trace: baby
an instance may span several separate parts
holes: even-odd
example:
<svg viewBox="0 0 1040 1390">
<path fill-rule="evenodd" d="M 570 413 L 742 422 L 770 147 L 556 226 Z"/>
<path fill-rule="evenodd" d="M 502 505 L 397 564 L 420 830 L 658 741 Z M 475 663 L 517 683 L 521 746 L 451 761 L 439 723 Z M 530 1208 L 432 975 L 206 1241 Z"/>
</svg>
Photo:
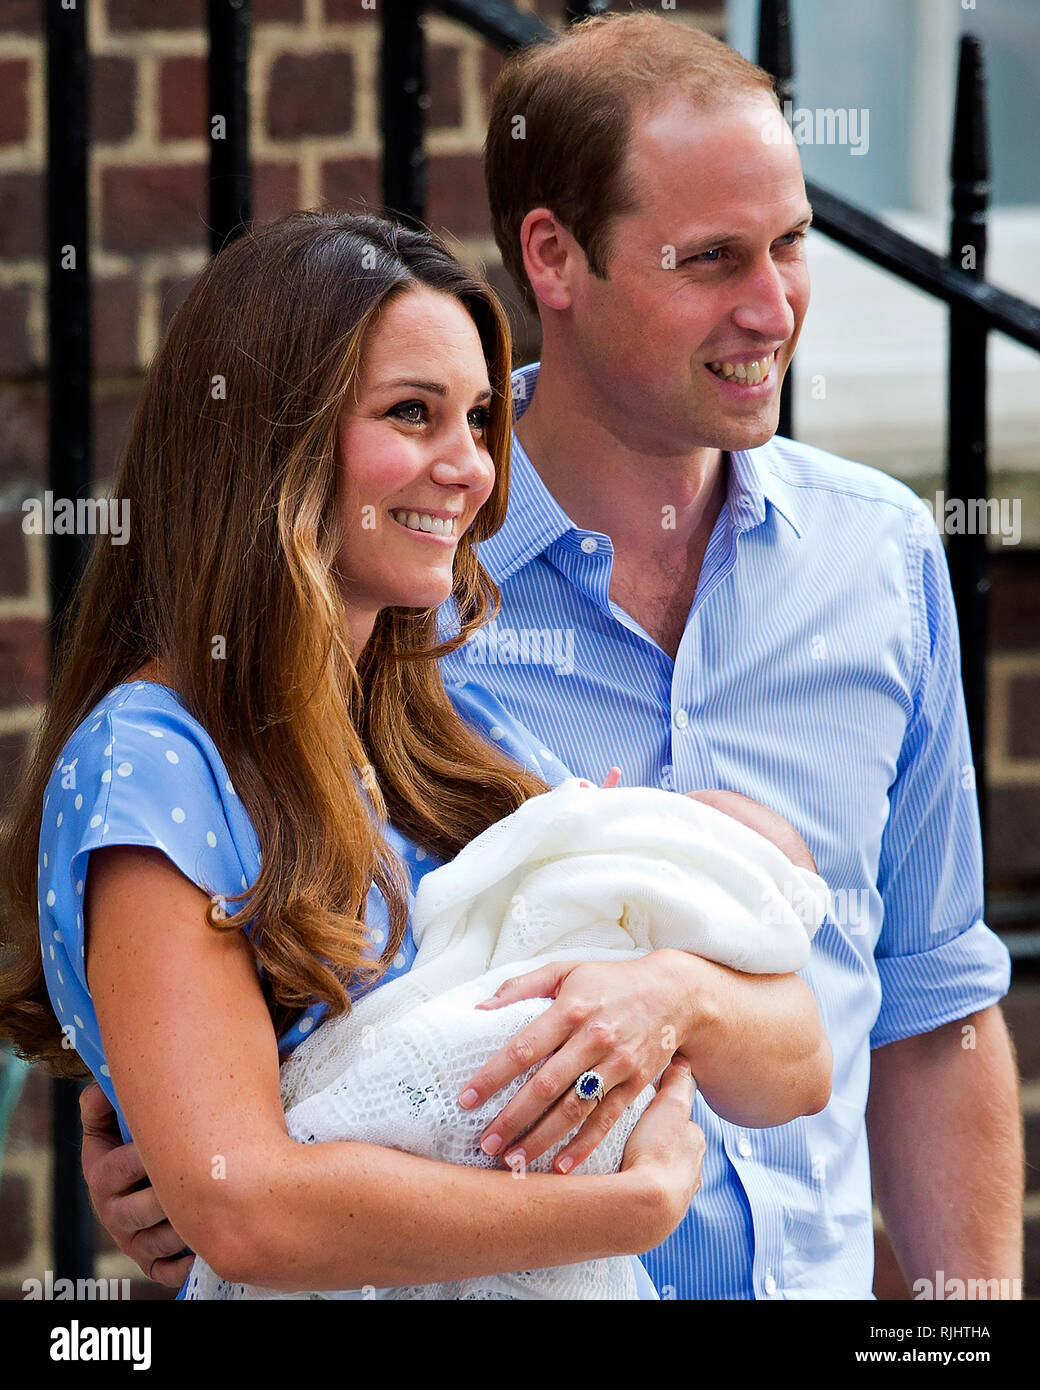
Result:
<svg viewBox="0 0 1040 1390">
<path fill-rule="evenodd" d="M 827 911 L 830 896 L 807 848 L 791 825 L 766 807 L 734 792 L 706 791 L 686 797 L 654 789 L 602 789 L 572 778 L 493 825 L 419 884 L 412 919 L 417 952 L 411 972 L 366 994 L 347 1015 L 326 1023 L 294 1051 L 282 1066 L 282 1096 L 290 1135 L 299 1142 L 353 1141 L 388 1146 L 429 1158 L 476 1166 L 500 1166 L 478 1147 L 479 1136 L 534 1071 L 534 1067 L 472 1112 L 460 1109 L 456 1096 L 474 1072 L 553 1001 L 523 1000 L 488 1012 L 474 1008 L 507 979 L 556 960 L 628 960 L 665 947 L 686 950 L 741 971 L 784 974 L 806 966 L 812 937 Z M 293 1294 L 224 1282 L 198 1258 L 185 1298 L 637 1299 L 637 1261 L 622 1257 L 485 1277 L 400 1288 Z M 586 1173 L 618 1170 L 628 1137 L 655 1092 L 647 1086 L 583 1165 Z M 566 1138 L 528 1166 L 533 1171 L 547 1172 Z"/>
</svg>

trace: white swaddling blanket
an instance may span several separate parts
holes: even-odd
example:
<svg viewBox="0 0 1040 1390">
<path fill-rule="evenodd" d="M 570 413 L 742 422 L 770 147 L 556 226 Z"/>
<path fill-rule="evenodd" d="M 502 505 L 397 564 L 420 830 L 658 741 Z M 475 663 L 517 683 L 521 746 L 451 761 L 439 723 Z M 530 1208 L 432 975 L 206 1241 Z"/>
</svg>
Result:
<svg viewBox="0 0 1040 1390">
<path fill-rule="evenodd" d="M 788 973 L 807 965 L 811 939 L 827 910 L 830 895 L 821 877 L 794 865 L 766 838 L 711 806 L 674 793 L 645 788 L 603 789 L 572 779 L 526 803 L 472 841 L 452 861 L 426 874 L 417 889 L 412 924 L 417 953 L 410 972 L 364 995 L 347 1015 L 326 1023 L 292 1053 L 282 1066 L 281 1085 L 289 1132 L 299 1142 L 353 1141 L 389 1146 L 443 1161 L 490 1167 L 501 1165 L 481 1152 L 476 1141 L 535 1067 L 472 1112 L 456 1104 L 463 1082 L 552 1001 L 530 999 L 490 1011 L 474 1009 L 505 980 L 555 960 L 626 960 L 669 946 L 751 973 Z M 625 1298 L 636 1297 L 632 1261 L 625 1257 L 390 1290 L 366 1288 L 318 1295 L 289 1294 L 224 1282 L 199 1258 L 192 1272 L 186 1298 Z M 648 1085 L 582 1167 L 583 1173 L 617 1171 L 629 1134 L 655 1090 Z M 547 1172 L 565 1139 L 528 1167 Z M 662 1072 L 672 1053 L 662 1052 Z"/>
</svg>

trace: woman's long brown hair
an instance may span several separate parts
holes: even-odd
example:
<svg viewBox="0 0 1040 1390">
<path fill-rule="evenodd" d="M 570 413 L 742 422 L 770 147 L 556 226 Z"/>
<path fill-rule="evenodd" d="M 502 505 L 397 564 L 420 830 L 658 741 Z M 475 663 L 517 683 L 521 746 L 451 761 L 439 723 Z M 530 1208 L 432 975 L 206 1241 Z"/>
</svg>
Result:
<svg viewBox="0 0 1040 1390">
<path fill-rule="evenodd" d="M 435 236 L 365 215 L 305 212 L 252 228 L 216 255 L 170 323 L 136 407 L 114 495 L 129 500 L 130 538 L 124 546 L 97 537 L 62 640 L 50 698 L 3 835 L 6 921 L 0 968 L 0 1036 L 62 1075 L 85 1074 L 78 1056 L 66 1049 L 46 992 L 38 930 L 37 859 L 44 789 L 66 740 L 105 694 L 151 660 L 161 661 L 170 684 L 219 749 L 260 840 L 262 869 L 234 917 L 212 904 L 207 917 L 214 929 L 236 930 L 248 923 L 276 1033 L 310 1002 L 326 1001 L 333 1016 L 349 1008 L 347 983 L 385 972 L 407 928 L 406 871 L 381 834 L 387 819 L 427 850 L 445 858 L 545 786 L 463 724 L 444 691 L 436 661 L 497 612 L 499 591 L 478 562 L 474 544 L 499 529 L 507 507 L 511 407 L 509 327 L 493 291 L 456 261 Z M 457 548 L 452 589 L 461 631 L 438 645 L 437 609 L 384 609 L 355 664 L 335 571 L 342 540 L 343 482 L 336 464 L 337 420 L 356 379 L 366 334 L 383 305 L 419 284 L 459 299 L 478 326 L 493 392 L 487 441 L 497 471 L 493 492 Z M 363 963 L 365 898 L 373 881 L 387 900 L 391 930 L 378 963 Z M 213 659 L 217 637 L 225 638 L 224 658 Z"/>
</svg>

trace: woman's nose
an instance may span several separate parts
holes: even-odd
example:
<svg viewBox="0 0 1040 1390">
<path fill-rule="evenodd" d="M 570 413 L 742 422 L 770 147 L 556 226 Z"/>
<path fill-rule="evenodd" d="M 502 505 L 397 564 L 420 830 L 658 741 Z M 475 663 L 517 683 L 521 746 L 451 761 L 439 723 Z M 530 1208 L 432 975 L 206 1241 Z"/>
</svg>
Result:
<svg viewBox="0 0 1040 1390">
<path fill-rule="evenodd" d="M 476 437 L 467 423 L 463 430 L 453 431 L 450 438 L 444 436 L 436 453 L 432 471 L 433 479 L 438 482 L 478 490 L 494 480 L 494 466 L 483 440 Z"/>
</svg>

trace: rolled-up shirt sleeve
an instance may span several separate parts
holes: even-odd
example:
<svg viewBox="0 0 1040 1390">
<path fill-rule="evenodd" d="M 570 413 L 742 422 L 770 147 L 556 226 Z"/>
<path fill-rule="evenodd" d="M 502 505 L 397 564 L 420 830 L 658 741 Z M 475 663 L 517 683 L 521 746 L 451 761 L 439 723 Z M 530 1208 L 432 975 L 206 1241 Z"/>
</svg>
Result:
<svg viewBox="0 0 1040 1390">
<path fill-rule="evenodd" d="M 919 647 L 917 695 L 890 794 L 889 816 L 881 847 L 878 882 L 885 913 L 875 955 L 883 996 L 871 1037 L 872 1048 L 934 1029 L 998 1002 L 1008 992 L 1011 962 L 1006 946 L 983 922 L 983 869 L 978 805 L 960 669 L 960 644 L 948 567 L 939 534 L 924 507 L 908 536 L 911 582 Z"/>
</svg>

